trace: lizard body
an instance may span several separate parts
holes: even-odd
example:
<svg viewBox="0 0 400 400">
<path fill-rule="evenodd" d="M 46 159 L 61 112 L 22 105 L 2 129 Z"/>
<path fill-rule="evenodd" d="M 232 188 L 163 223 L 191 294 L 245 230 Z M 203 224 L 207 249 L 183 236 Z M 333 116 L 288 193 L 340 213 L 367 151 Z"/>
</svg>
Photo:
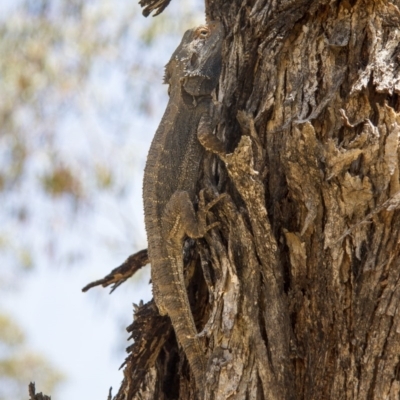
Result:
<svg viewBox="0 0 400 400">
<path fill-rule="evenodd" d="M 165 83 L 169 83 L 169 92 L 170 98 L 165 112 L 151 144 L 146 164 L 143 185 L 143 194 L 149 258 L 151 263 L 151 274 L 155 301 L 162 315 L 168 315 L 171 319 L 178 341 L 183 348 L 198 386 L 202 385 L 205 367 L 205 359 L 191 311 L 184 280 L 182 250 L 183 241 L 186 236 L 194 238 L 202 237 L 206 231 L 215 225 L 206 226 L 206 215 L 208 208 L 204 206 L 204 199 L 200 195 L 199 210 L 196 215 L 192 203 L 194 199 L 200 164 L 205 150 L 200 143 L 197 136 L 200 124 L 210 118 L 210 113 L 213 106 L 211 94 L 218 82 L 221 68 L 221 48 L 223 36 L 223 24 L 211 21 L 208 25 L 188 30 L 166 66 Z"/>
</svg>

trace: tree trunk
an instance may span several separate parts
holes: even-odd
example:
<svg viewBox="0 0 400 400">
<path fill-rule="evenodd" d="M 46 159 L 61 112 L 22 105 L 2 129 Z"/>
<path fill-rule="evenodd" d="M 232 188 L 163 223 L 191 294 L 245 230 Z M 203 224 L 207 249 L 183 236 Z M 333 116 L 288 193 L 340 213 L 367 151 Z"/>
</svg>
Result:
<svg viewBox="0 0 400 400">
<path fill-rule="evenodd" d="M 227 156 L 208 154 L 199 188 L 230 195 L 213 208 L 214 219 L 221 224 L 201 241 L 186 243 L 185 250 L 189 293 L 199 331 L 204 329 L 203 346 L 208 359 L 204 399 L 400 399 L 400 246 L 399 182 L 400 82 L 400 1 L 358 0 L 337 1 L 207 0 L 207 16 L 223 22 L 227 33 L 223 48 L 223 67 L 218 94 L 223 110 L 216 134 L 225 143 Z M 168 319 L 158 316 L 155 306 L 151 303 L 139 308 L 131 330 L 135 341 L 125 367 L 125 378 L 116 399 L 196 399 L 194 382 L 183 353 L 177 344 Z"/>
</svg>

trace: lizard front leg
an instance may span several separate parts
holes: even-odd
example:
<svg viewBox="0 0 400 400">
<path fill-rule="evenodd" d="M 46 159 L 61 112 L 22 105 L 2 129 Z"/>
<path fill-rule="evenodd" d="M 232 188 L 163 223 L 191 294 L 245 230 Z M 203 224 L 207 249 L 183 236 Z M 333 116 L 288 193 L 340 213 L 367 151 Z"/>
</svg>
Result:
<svg viewBox="0 0 400 400">
<path fill-rule="evenodd" d="M 210 115 L 205 114 L 201 118 L 199 122 L 199 126 L 197 132 L 197 136 L 199 141 L 204 148 L 212 153 L 217 154 L 223 161 L 225 157 L 225 151 L 223 142 L 213 134 L 214 129 L 216 125 L 216 118 L 211 118 Z"/>
</svg>

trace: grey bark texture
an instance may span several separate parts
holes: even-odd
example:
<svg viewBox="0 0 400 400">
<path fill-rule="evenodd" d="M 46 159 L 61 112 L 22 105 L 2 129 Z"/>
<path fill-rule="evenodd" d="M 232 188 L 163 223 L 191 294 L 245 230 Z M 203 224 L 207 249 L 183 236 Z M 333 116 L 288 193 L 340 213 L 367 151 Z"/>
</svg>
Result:
<svg viewBox="0 0 400 400">
<path fill-rule="evenodd" d="M 400 98 L 400 1 L 358 0 L 336 1 L 206 0 L 207 18 L 223 22 L 226 33 L 223 49 L 223 65 L 217 96 L 221 110 L 215 137 L 206 136 L 203 143 L 208 150 L 197 189 L 205 189 L 211 199 L 222 192 L 229 195 L 212 209 L 210 223 L 219 221 L 220 225 L 198 241 L 187 240 L 184 247 L 187 290 L 196 325 L 204 331 L 200 339 L 207 362 L 203 399 L 307 399 L 400 399 L 400 184 L 399 168 Z M 199 399 L 184 352 L 178 346 L 168 318 L 159 316 L 153 303 L 138 307 L 130 330 L 135 340 L 125 364 L 125 378 L 115 399 Z"/>
</svg>

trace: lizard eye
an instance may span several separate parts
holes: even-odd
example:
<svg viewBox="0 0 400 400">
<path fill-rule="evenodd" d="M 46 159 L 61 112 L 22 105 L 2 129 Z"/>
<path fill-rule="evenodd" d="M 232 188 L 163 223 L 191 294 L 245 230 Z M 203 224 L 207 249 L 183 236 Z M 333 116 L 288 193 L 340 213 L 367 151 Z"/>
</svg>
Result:
<svg viewBox="0 0 400 400">
<path fill-rule="evenodd" d="M 207 37 L 209 33 L 208 29 L 204 28 L 200 28 L 198 32 L 198 36 L 201 38 L 205 38 Z"/>
</svg>

